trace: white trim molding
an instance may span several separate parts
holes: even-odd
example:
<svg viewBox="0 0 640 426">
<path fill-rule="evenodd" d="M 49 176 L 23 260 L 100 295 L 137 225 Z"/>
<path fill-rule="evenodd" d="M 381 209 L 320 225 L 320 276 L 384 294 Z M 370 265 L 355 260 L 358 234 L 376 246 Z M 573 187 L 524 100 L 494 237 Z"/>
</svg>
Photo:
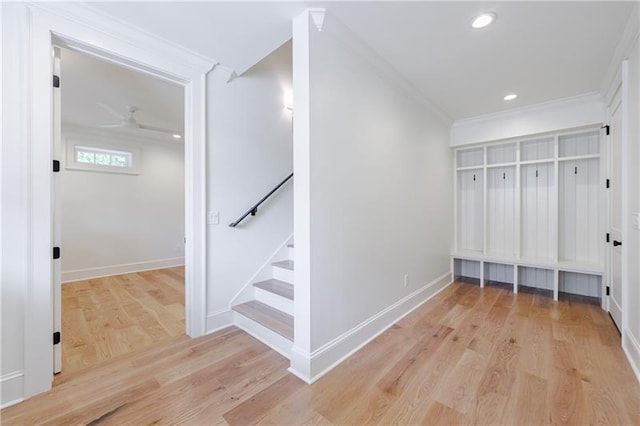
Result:
<svg viewBox="0 0 640 426">
<path fill-rule="evenodd" d="M 351 329 L 309 354 L 294 346 L 291 351 L 291 363 L 290 372 L 308 383 L 312 383 L 326 374 L 350 356 L 370 342 L 404 317 L 422 305 L 452 283 L 452 277 L 451 272 L 447 272 L 419 289 L 408 295 Z"/>
<path fill-rule="evenodd" d="M 171 258 L 124 264 L 113 265 L 65 271 L 62 272 L 62 283 L 67 283 L 77 281 L 104 277 L 145 271 L 161 269 L 184 265 L 184 257 Z"/>
<path fill-rule="evenodd" d="M 53 347 L 50 342 L 53 329 L 53 262 L 51 254 L 54 225 L 52 206 L 53 197 L 51 168 L 53 140 L 52 50 L 54 46 L 64 46 L 183 85 L 184 89 L 185 127 L 185 281 L 186 333 L 194 338 L 206 333 L 206 104 L 206 74 L 216 62 L 193 54 L 134 28 L 128 28 L 110 18 L 91 11 L 79 3 L 27 3 L 11 9 L 18 19 L 25 19 L 24 25 L 15 36 L 24 55 L 16 58 L 23 82 L 20 97 L 24 100 L 23 121 L 14 126 L 25 139 L 20 141 L 26 147 L 27 189 L 28 204 L 25 214 L 28 268 L 23 278 L 25 293 L 24 342 L 24 399 L 50 389 L 53 376 Z"/>
<path fill-rule="evenodd" d="M 453 147 L 483 142 L 495 141 L 560 130 L 583 127 L 602 123 L 604 118 L 604 104 L 602 94 L 595 92 L 581 95 L 485 115 L 455 121 L 451 127 L 450 144 Z"/>
<path fill-rule="evenodd" d="M 622 342 L 623 351 L 624 351 L 631 366 L 635 374 L 638 381 L 640 382 L 640 343 L 628 330 L 624 332 Z"/>
<path fill-rule="evenodd" d="M 23 394 L 24 380 L 24 371 L 16 371 L 4 375 L 0 377 L 0 393 L 1 397 L 0 404 L 0 409 L 3 409 L 21 402 L 24 400 Z"/>
</svg>

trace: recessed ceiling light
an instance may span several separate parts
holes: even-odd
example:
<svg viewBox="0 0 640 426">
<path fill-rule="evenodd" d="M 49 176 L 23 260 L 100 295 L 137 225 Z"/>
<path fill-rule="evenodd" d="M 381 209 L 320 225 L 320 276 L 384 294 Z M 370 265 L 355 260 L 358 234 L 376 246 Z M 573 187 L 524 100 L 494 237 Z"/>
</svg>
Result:
<svg viewBox="0 0 640 426">
<path fill-rule="evenodd" d="M 517 94 L 512 93 L 510 94 L 506 94 L 508 95 L 504 96 L 504 100 L 509 101 L 513 100 L 517 98 Z"/>
<path fill-rule="evenodd" d="M 476 29 L 484 28 L 485 27 L 492 23 L 497 17 L 496 13 L 491 12 L 487 12 L 481 14 L 474 18 L 473 22 L 472 23 L 472 27 Z"/>
<path fill-rule="evenodd" d="M 172 136 L 174 137 L 172 138 L 179 139 L 181 138 L 181 135 L 179 134 L 173 134 Z"/>
</svg>

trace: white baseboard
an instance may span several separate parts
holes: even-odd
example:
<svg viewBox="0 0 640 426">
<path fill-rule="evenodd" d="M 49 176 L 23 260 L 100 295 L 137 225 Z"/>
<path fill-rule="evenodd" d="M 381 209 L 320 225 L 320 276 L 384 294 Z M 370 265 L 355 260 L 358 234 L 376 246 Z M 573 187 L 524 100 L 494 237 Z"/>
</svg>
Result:
<svg viewBox="0 0 640 426">
<path fill-rule="evenodd" d="M 0 410 L 24 401 L 24 371 L 17 371 L 12 373 L 7 374 L 0 377 L 0 393 L 1 397 L 0 404 Z"/>
<path fill-rule="evenodd" d="M 65 271 L 62 272 L 62 283 L 98 278 L 116 275 L 159 269 L 184 265 L 185 261 L 184 257 L 171 258 L 133 263 L 90 268 Z"/>
<path fill-rule="evenodd" d="M 625 330 L 622 341 L 623 352 L 624 351 L 635 374 L 638 381 L 640 382 L 640 344 L 636 338 L 628 331 L 630 330 Z"/>
<path fill-rule="evenodd" d="M 452 283 L 451 273 L 447 272 L 421 288 L 403 298 L 335 339 L 312 352 L 310 356 L 294 347 L 291 352 L 291 365 L 290 372 L 308 383 L 313 383 L 378 336 L 394 324 L 424 303 Z"/>
<path fill-rule="evenodd" d="M 206 323 L 206 334 L 210 334 L 230 326 L 233 325 L 233 312 L 229 309 L 223 309 L 209 314 L 207 314 Z"/>
</svg>

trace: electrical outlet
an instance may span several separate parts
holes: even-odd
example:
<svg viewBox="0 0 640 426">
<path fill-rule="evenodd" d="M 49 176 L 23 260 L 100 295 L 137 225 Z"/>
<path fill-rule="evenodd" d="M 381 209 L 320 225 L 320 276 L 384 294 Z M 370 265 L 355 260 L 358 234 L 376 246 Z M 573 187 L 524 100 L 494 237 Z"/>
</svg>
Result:
<svg viewBox="0 0 640 426">
<path fill-rule="evenodd" d="M 404 287 L 407 287 L 409 283 L 409 274 L 405 274 L 404 277 Z"/>
<path fill-rule="evenodd" d="M 639 230 L 640 230 L 640 213 L 636 212 L 632 213 L 632 225 L 634 229 Z"/>
</svg>

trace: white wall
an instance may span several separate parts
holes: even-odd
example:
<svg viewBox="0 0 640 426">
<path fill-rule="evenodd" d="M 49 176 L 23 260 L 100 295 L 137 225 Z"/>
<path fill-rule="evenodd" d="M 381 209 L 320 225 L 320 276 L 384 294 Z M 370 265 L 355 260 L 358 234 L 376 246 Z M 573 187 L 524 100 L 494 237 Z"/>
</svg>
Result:
<svg viewBox="0 0 640 426">
<path fill-rule="evenodd" d="M 571 98 L 562 99 L 531 106 L 514 109 L 498 113 L 485 115 L 456 121 L 452 124 L 450 142 L 451 146 L 457 146 L 517 137 L 586 126 L 602 123 L 604 119 L 603 110 L 604 106 L 601 94 L 597 93 L 591 93 Z"/>
<path fill-rule="evenodd" d="M 208 226 L 208 274 L 207 327 L 208 332 L 230 323 L 229 302 L 293 232 L 293 182 L 289 182 L 264 203 L 256 216 L 248 217 L 235 229 L 228 226 L 293 171 L 292 120 L 291 112 L 285 108 L 285 94 L 291 91 L 291 43 L 287 42 L 238 78 L 227 84 L 225 74 L 211 73 L 208 80 L 208 210 L 220 213 L 220 224 Z"/>
<path fill-rule="evenodd" d="M 61 199 L 62 242 L 61 251 L 63 281 L 71 281 L 85 278 L 184 264 L 184 145 L 180 142 L 173 143 L 149 141 L 135 136 L 104 132 L 91 134 L 77 130 L 64 131 L 63 144 L 95 144 L 107 147 L 140 149 L 140 173 L 136 175 L 66 169 L 66 155 L 62 158 L 60 195 Z"/>
<path fill-rule="evenodd" d="M 305 28 L 306 14 L 294 20 L 294 73 L 295 103 L 308 102 L 308 117 L 296 123 L 294 143 L 296 151 L 295 172 L 307 175 L 308 200 L 298 200 L 296 191 L 296 297 L 306 279 L 299 281 L 298 262 L 310 265 L 308 282 L 310 298 L 310 348 L 300 348 L 305 341 L 304 330 L 298 329 L 298 322 L 305 323 L 296 305 L 296 331 L 292 370 L 311 381 L 335 362 L 373 337 L 427 296 L 423 294 L 415 301 L 402 305 L 406 298 L 430 283 L 448 278 L 450 252 L 453 232 L 452 165 L 448 136 L 448 123 L 439 122 L 430 106 L 417 100 L 391 68 L 331 15 L 327 13 L 322 31 Z M 305 242 L 298 234 L 298 223 L 309 227 L 309 239 Z M 295 357 L 312 356 L 311 368 L 306 370 Z M 409 275 L 407 287 L 403 285 L 405 273 Z M 298 258 L 309 254 L 308 262 Z M 309 83 L 307 100 L 304 86 Z M 310 70 L 305 73 L 305 59 Z"/>
</svg>

